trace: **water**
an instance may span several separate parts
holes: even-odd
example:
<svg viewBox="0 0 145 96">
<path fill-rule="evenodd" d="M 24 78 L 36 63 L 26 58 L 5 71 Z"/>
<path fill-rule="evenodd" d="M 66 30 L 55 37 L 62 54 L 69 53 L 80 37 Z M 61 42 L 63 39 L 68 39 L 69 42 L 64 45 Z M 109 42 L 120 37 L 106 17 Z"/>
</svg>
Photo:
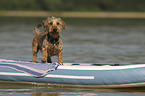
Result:
<svg viewBox="0 0 145 96">
<path fill-rule="evenodd" d="M 63 18 L 67 25 L 67 32 L 62 32 L 61 35 L 63 42 L 64 46 L 63 53 L 63 58 L 64 62 L 93 63 L 144 63 L 145 61 L 145 19 L 82 19 L 78 18 L 74 19 L 72 18 Z M 45 18 L 20 18 L 10 17 L 12 18 L 4 17 L 0 17 L 0 58 L 27 61 L 32 61 L 32 54 L 31 43 L 34 36 L 33 36 L 32 32 L 35 26 L 36 25 L 42 22 Z M 42 96 L 42 94 L 48 96 L 59 96 L 61 93 L 61 96 L 72 96 L 76 95 L 81 96 L 117 96 L 145 96 L 145 93 L 141 93 L 123 92 L 123 91 L 111 93 L 107 93 L 108 91 L 85 90 L 73 89 L 66 89 L 44 88 L 25 88 L 24 86 L 18 87 L 15 85 L 10 85 L 12 86 L 7 85 L 6 87 L 0 87 L 0 96 Z M 42 53 L 40 52 L 37 59 L 40 63 L 42 57 Z M 56 62 L 58 58 L 53 58 L 53 61 Z"/>
</svg>

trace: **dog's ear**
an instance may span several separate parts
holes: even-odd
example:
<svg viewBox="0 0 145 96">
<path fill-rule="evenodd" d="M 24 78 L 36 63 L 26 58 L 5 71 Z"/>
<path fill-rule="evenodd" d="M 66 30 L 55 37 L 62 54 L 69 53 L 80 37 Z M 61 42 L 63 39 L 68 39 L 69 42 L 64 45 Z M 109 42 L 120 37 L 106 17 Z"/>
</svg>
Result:
<svg viewBox="0 0 145 96">
<path fill-rule="evenodd" d="M 47 20 L 43 20 L 42 27 L 46 33 L 47 30 Z"/>
<path fill-rule="evenodd" d="M 64 21 L 59 18 L 58 18 L 60 21 L 62 25 L 62 29 L 66 32 L 66 23 Z"/>
<path fill-rule="evenodd" d="M 62 22 L 63 26 L 63 29 L 66 33 L 66 24 L 63 20 Z"/>
</svg>

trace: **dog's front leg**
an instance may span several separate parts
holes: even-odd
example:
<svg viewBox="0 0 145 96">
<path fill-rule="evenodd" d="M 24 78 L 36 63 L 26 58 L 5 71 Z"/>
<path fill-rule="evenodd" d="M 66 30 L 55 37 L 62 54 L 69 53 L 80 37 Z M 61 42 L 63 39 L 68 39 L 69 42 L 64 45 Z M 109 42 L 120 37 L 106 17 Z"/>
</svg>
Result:
<svg viewBox="0 0 145 96">
<path fill-rule="evenodd" d="M 44 64 L 47 60 L 47 55 L 48 57 L 47 49 L 45 48 L 42 49 L 43 55 L 42 60 L 41 60 Z"/>
<path fill-rule="evenodd" d="M 64 63 L 62 59 L 62 52 L 59 52 L 58 55 L 58 62 L 60 63 Z"/>
</svg>

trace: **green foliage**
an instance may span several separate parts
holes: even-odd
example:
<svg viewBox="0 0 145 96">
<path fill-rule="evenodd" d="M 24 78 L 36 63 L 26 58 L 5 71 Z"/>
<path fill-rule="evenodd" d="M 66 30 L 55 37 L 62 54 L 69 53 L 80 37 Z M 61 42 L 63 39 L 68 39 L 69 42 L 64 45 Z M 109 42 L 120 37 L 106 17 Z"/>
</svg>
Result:
<svg viewBox="0 0 145 96">
<path fill-rule="evenodd" d="M 145 0 L 0 0 L 0 10 L 25 10 L 36 11 L 40 10 L 45 11 L 141 11 L 145 11 L 145 5 L 144 7 L 145 1 Z"/>
</svg>

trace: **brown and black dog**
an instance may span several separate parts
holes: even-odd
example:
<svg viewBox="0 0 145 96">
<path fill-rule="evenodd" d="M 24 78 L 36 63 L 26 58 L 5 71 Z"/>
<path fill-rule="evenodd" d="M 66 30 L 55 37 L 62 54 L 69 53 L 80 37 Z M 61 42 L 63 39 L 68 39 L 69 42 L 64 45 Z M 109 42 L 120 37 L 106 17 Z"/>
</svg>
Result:
<svg viewBox="0 0 145 96">
<path fill-rule="evenodd" d="M 38 24 L 35 28 L 34 32 L 32 33 L 36 35 L 33 40 L 32 44 L 33 58 L 33 62 L 37 62 L 37 59 L 36 61 L 38 51 L 41 50 L 43 52 L 43 56 L 41 61 L 44 63 L 47 61 L 48 63 L 52 63 L 51 59 L 50 57 L 54 56 L 58 56 L 58 61 L 59 63 L 63 63 L 62 56 L 63 49 L 63 45 L 62 41 L 60 37 L 60 34 L 62 30 L 66 31 L 66 25 L 64 21 L 63 21 L 59 18 L 52 17 L 48 17 L 47 20 L 44 20 L 42 26 L 45 32 L 40 32 L 40 30 L 38 29 L 41 25 L 42 24 Z"/>
</svg>

